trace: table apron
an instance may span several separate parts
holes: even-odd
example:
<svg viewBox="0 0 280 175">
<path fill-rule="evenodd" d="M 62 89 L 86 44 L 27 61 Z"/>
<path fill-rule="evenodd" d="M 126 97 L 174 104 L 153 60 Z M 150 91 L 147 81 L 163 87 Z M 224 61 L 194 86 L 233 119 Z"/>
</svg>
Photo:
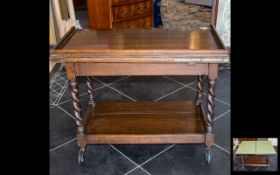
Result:
<svg viewBox="0 0 280 175">
<path fill-rule="evenodd" d="M 75 63 L 75 72 L 76 76 L 115 76 L 136 75 L 143 76 L 147 75 L 151 76 L 162 75 L 208 75 L 208 68 L 209 70 L 208 64 L 204 63 L 197 64 L 179 63 Z"/>
</svg>

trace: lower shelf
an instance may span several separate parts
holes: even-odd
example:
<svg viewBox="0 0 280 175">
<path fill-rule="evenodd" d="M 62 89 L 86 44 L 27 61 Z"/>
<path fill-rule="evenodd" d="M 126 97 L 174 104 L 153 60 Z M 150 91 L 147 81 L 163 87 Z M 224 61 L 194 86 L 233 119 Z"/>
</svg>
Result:
<svg viewBox="0 0 280 175">
<path fill-rule="evenodd" d="M 265 167 L 269 166 L 268 157 L 269 156 L 261 155 L 247 155 L 246 157 L 245 155 L 244 161 L 244 165 L 247 166 L 258 166 Z"/>
<path fill-rule="evenodd" d="M 109 102 L 97 104 L 94 109 L 90 108 L 86 117 L 84 124 L 86 132 L 86 140 L 87 144 L 151 144 L 174 143 L 204 143 L 205 139 L 202 108 L 196 105 L 191 101 L 170 101 L 168 102 Z"/>
</svg>

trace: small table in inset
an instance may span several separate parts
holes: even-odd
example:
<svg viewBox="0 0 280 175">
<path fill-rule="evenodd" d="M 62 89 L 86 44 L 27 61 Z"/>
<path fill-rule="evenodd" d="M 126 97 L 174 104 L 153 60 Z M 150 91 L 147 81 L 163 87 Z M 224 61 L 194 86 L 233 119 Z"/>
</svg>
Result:
<svg viewBox="0 0 280 175">
<path fill-rule="evenodd" d="M 236 152 L 236 155 L 241 155 L 242 157 L 242 165 L 243 167 L 248 166 L 261 166 L 265 167 L 269 166 L 268 157 L 270 155 L 275 155 L 276 153 L 275 149 L 273 147 L 272 143 L 269 141 L 242 141 Z"/>
</svg>

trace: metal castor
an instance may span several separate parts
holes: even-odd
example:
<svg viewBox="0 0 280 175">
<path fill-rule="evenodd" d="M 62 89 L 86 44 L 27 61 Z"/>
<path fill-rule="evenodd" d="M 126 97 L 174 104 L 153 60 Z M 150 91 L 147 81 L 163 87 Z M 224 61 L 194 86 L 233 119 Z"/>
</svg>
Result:
<svg viewBox="0 0 280 175">
<path fill-rule="evenodd" d="M 206 149 L 206 161 L 209 165 L 210 164 L 212 156 L 212 150 L 210 149 Z"/>
<path fill-rule="evenodd" d="M 85 148 L 80 148 L 78 156 L 78 164 L 81 165 L 84 163 L 85 153 Z"/>
</svg>

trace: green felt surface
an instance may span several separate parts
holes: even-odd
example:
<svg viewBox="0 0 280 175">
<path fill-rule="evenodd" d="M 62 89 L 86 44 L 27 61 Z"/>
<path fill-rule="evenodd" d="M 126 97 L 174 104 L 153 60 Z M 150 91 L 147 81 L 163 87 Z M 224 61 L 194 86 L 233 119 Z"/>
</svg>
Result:
<svg viewBox="0 0 280 175">
<path fill-rule="evenodd" d="M 236 152 L 236 154 L 255 154 L 255 141 L 242 141 L 238 148 Z"/>
<path fill-rule="evenodd" d="M 243 141 L 239 146 L 236 152 L 236 154 L 246 154 L 263 155 L 269 155 L 276 154 L 276 152 L 273 147 L 272 143 L 269 141 Z"/>
<path fill-rule="evenodd" d="M 256 154 L 276 154 L 276 152 L 274 148 L 273 147 L 272 143 L 269 141 L 257 141 L 256 144 L 257 144 L 256 147 Z"/>
</svg>

